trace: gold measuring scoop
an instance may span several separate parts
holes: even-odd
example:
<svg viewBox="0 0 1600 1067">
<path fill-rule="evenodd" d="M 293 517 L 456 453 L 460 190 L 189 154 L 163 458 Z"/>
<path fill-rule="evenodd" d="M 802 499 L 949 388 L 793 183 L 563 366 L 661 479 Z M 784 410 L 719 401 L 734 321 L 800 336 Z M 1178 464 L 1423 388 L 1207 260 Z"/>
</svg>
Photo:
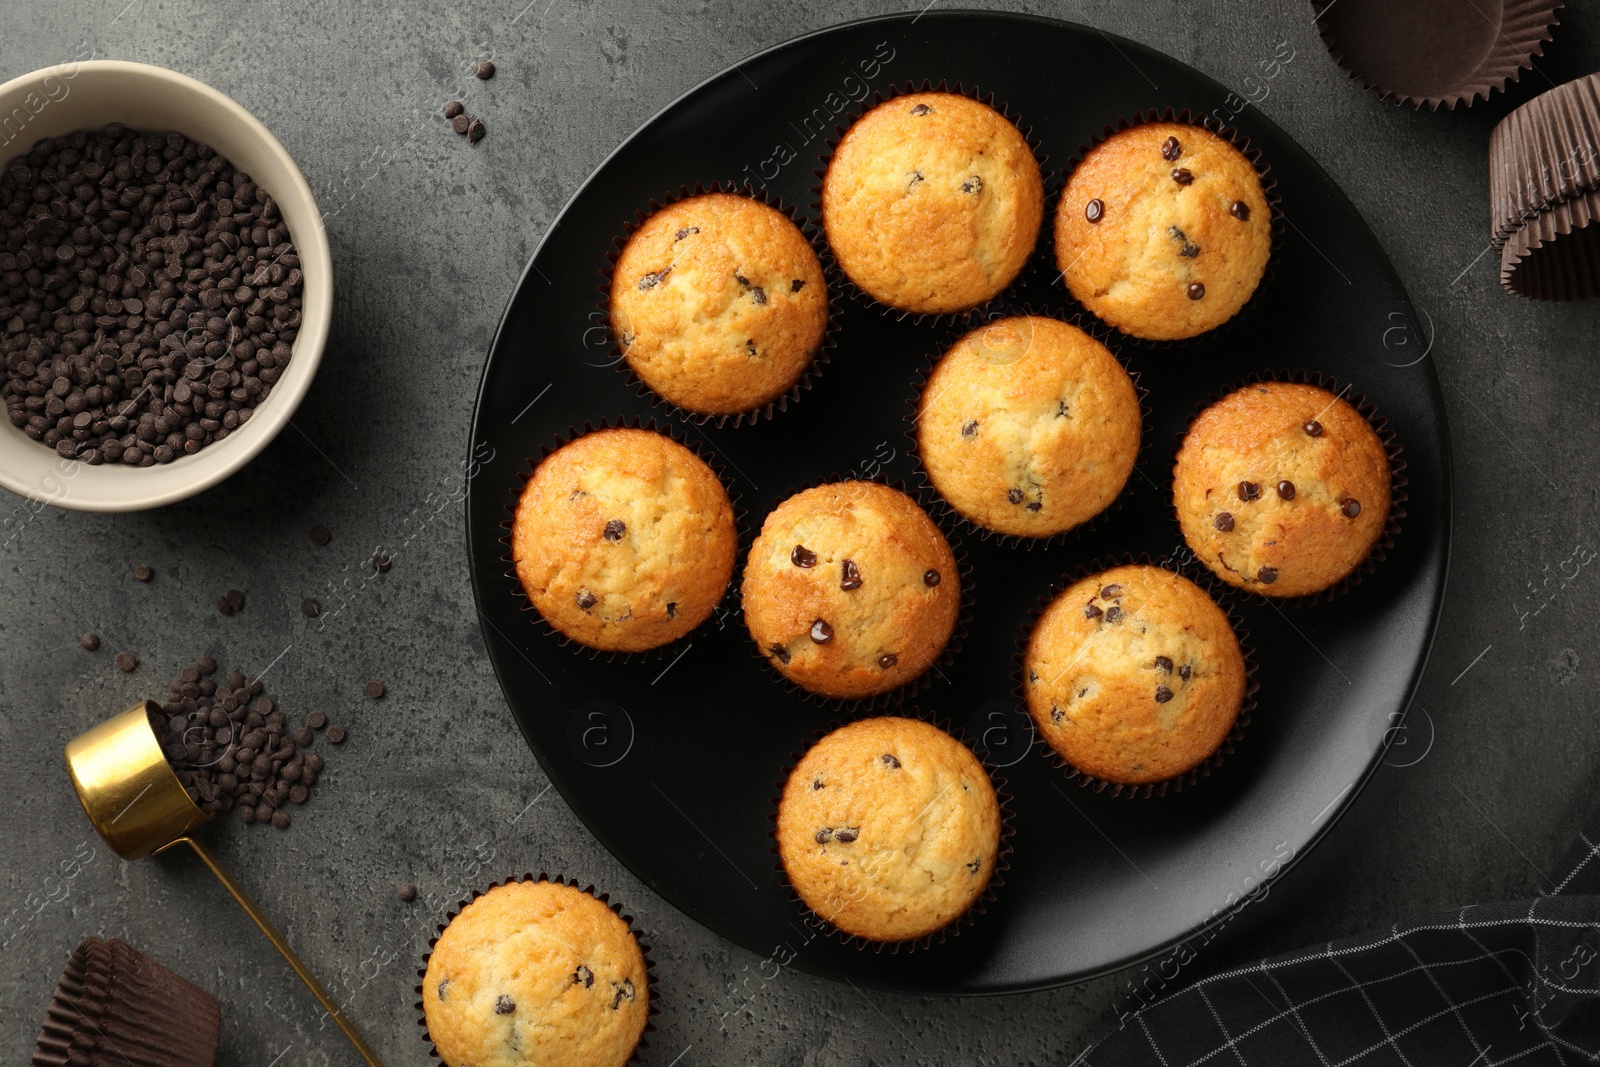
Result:
<svg viewBox="0 0 1600 1067">
<path fill-rule="evenodd" d="M 79 799 L 93 827 L 113 850 L 124 859 L 135 860 L 185 844 L 190 846 L 293 969 L 370 1067 L 383 1067 L 381 1061 L 335 1001 L 246 892 L 193 832 L 211 818 L 194 803 L 169 763 L 151 726 L 151 715 L 160 709 L 148 700 L 79 735 L 65 746 L 66 765 Z"/>
</svg>

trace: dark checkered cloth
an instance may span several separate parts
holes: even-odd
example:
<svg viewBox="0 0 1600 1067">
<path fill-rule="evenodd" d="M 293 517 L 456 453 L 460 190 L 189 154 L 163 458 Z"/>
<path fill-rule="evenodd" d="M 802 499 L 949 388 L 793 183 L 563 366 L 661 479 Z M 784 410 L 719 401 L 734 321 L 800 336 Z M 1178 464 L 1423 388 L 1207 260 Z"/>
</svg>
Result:
<svg viewBox="0 0 1600 1067">
<path fill-rule="evenodd" d="M 1554 891 L 1532 900 L 1476 905 L 1398 923 L 1388 929 L 1303 950 L 1208 977 L 1127 1017 L 1120 1029 L 1081 1058 L 1084 1067 L 1223 1065 L 1246 1067 L 1377 1065 L 1473 1067 L 1593 1064 L 1600 1061 L 1600 849 L 1600 816 L 1597 812 L 1553 877 Z"/>
</svg>

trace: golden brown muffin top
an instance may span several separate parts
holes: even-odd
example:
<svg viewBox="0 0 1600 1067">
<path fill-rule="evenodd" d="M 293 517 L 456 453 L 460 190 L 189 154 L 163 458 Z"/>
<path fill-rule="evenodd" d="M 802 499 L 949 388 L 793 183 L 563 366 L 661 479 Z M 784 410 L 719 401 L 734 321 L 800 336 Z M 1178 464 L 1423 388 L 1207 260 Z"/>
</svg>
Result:
<svg viewBox="0 0 1600 1067">
<path fill-rule="evenodd" d="M 931 724 L 899 716 L 856 721 L 829 734 L 807 752 L 788 778 L 780 803 L 777 834 L 780 856 L 790 880 L 806 905 L 843 932 L 876 941 L 908 940 L 932 934 L 966 913 L 986 889 L 997 861 L 1001 824 L 998 800 L 983 766 L 965 746 Z"/>
<path fill-rule="evenodd" d="M 1215 752 L 1231 732 L 1246 693 L 1246 666 L 1239 643 L 1226 615 L 1203 590 L 1179 575 L 1154 566 L 1125 564 L 1077 581 L 1061 593 L 1040 617 L 1029 639 L 1023 666 L 1026 703 L 1043 739 L 1076 769 L 1109 782 L 1136 785 L 1155 783 L 1185 774 Z"/>
<path fill-rule="evenodd" d="M 632 1055 L 647 1024 L 649 992 L 644 955 L 625 921 L 588 893 L 559 883 L 523 881 L 497 886 L 465 907 L 449 924 L 433 948 L 422 983 L 424 1014 L 429 1036 L 447 1067 L 560 1067 L 580 1063 L 597 1067 L 621 1067 Z"/>
<path fill-rule="evenodd" d="M 931 92 L 898 96 L 872 108 L 849 128 L 830 160 L 823 182 L 822 207 L 827 239 L 844 272 L 869 295 L 892 307 L 917 313 L 940 314 L 970 308 L 995 297 L 1015 279 L 1035 247 L 1043 209 L 1043 183 L 1036 158 L 1018 129 L 998 111 L 958 94 Z"/>
<path fill-rule="evenodd" d="M 1327 589 L 1347 577 L 1367 558 L 1385 530 L 1390 506 L 1390 464 L 1385 447 L 1368 421 L 1346 401 L 1317 386 L 1300 383 L 1259 382 L 1237 390 L 1202 412 L 1189 429 L 1179 452 L 1174 475 L 1174 502 L 1187 543 L 1212 572 L 1230 584 L 1274 598 L 1298 597 Z"/>
</svg>

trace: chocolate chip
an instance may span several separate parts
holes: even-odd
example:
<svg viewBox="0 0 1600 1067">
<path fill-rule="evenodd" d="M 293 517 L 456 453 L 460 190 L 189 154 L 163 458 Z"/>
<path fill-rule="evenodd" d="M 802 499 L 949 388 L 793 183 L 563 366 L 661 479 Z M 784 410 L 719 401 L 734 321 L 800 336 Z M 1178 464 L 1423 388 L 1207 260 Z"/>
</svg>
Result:
<svg viewBox="0 0 1600 1067">
<path fill-rule="evenodd" d="M 347 735 L 346 730 L 343 726 L 335 724 L 328 727 L 325 736 L 329 742 L 336 745 L 340 744 L 345 740 Z"/>
<path fill-rule="evenodd" d="M 290 818 L 286 812 L 279 810 L 272 813 L 271 820 L 272 825 L 277 829 L 282 830 L 287 830 L 291 824 Z"/>
<path fill-rule="evenodd" d="M 486 59 L 476 61 L 474 68 L 474 73 L 477 78 L 481 80 L 489 80 L 495 75 L 496 69 L 494 63 Z"/>
<path fill-rule="evenodd" d="M 1340 505 L 1340 510 L 1345 517 L 1353 519 L 1357 517 L 1361 514 L 1361 505 L 1358 500 L 1351 498 L 1345 498 Z"/>
<path fill-rule="evenodd" d="M 1248 221 L 1251 213 L 1248 204 L 1241 200 L 1234 200 L 1230 206 L 1229 211 L 1232 216 L 1242 221 Z"/>
<path fill-rule="evenodd" d="M 449 978 L 444 978 L 439 981 L 436 987 L 436 996 L 441 1001 L 446 1000 L 446 992 L 450 982 Z"/>
<path fill-rule="evenodd" d="M 923 116 L 932 113 L 934 109 L 930 105 L 923 103 L 918 103 L 911 107 L 909 113 L 914 116 Z"/>
<path fill-rule="evenodd" d="M 85 650 L 93 652 L 99 650 L 101 642 L 99 636 L 91 631 L 83 634 L 80 640 L 80 646 Z"/>
<path fill-rule="evenodd" d="M 1033 513 L 1042 510 L 1042 502 L 1038 501 L 1028 502 L 1025 509 Z"/>
<path fill-rule="evenodd" d="M 463 114 L 464 110 L 464 106 L 462 102 L 458 100 L 451 100 L 444 105 L 443 114 L 446 119 L 453 119 Z"/>
<path fill-rule="evenodd" d="M 399 884 L 396 891 L 398 899 L 403 902 L 409 903 L 416 900 L 418 893 L 417 886 L 413 883 L 408 882 Z"/>
<path fill-rule="evenodd" d="M 982 863 L 980 856 L 964 866 L 972 873 L 975 874 L 980 870 Z"/>
<path fill-rule="evenodd" d="M 820 776 L 813 780 L 812 787 L 814 791 L 819 790 L 825 787 L 825 784 Z"/>
<path fill-rule="evenodd" d="M 963 437 L 974 437 L 978 433 L 978 420 L 971 420 L 962 425 L 961 433 Z"/>
<path fill-rule="evenodd" d="M 226 595 L 219 595 L 216 601 L 217 610 L 224 616 L 230 616 L 234 614 L 235 610 Z"/>
<path fill-rule="evenodd" d="M 386 573 L 392 568 L 392 558 L 385 554 L 379 553 L 374 556 L 372 562 L 373 569 L 377 573 Z"/>
<path fill-rule="evenodd" d="M 923 576 L 923 580 L 926 587 L 935 587 L 939 585 L 942 579 L 940 572 L 935 569 L 928 569 Z"/>
<path fill-rule="evenodd" d="M 464 114 L 458 114 L 452 118 L 451 123 L 453 132 L 460 135 L 466 135 L 469 129 L 471 121 L 469 117 Z"/>
<path fill-rule="evenodd" d="M 1113 605 L 1105 611 L 1105 620 L 1109 623 L 1113 623 L 1123 617 L 1123 611 L 1119 606 Z"/>
<path fill-rule="evenodd" d="M 310 748 L 314 742 L 315 736 L 310 727 L 303 727 L 294 733 L 293 739 L 297 747 L 302 748 Z"/>
<path fill-rule="evenodd" d="M 814 836 L 817 843 L 824 844 L 831 840 L 833 832 L 831 828 L 825 827 L 816 831 Z"/>
<path fill-rule="evenodd" d="M 753 358 L 757 356 L 757 349 L 753 339 L 748 339 L 745 344 L 746 353 L 748 356 Z"/>
<path fill-rule="evenodd" d="M 314 545 L 321 546 L 325 546 L 331 542 L 331 533 L 326 527 L 316 526 L 311 529 L 309 535 L 310 539 Z"/>
<path fill-rule="evenodd" d="M 614 542 L 619 542 L 624 534 L 626 529 L 625 522 L 614 519 L 607 522 L 603 532 L 603 536 L 607 541 Z"/>
<path fill-rule="evenodd" d="M 1175 136 L 1169 136 L 1163 143 L 1161 147 L 1161 154 L 1164 159 L 1170 162 L 1175 161 L 1182 155 L 1182 149 L 1180 143 Z"/>
<path fill-rule="evenodd" d="M 739 285 L 745 288 L 749 288 L 751 284 L 748 278 L 736 272 L 734 276 Z"/>
<path fill-rule="evenodd" d="M 309 799 L 309 789 L 306 785 L 300 784 L 291 786 L 288 797 L 291 803 L 298 804 L 303 804 Z"/>
<path fill-rule="evenodd" d="M 1220 512 L 1216 517 L 1214 521 L 1215 528 L 1222 532 L 1231 532 L 1234 528 L 1234 519 L 1230 512 Z"/>
<path fill-rule="evenodd" d="M 819 618 L 812 625 L 809 632 L 811 640 L 817 644 L 825 644 L 832 640 L 834 632 L 830 624 Z"/>
<path fill-rule="evenodd" d="M 372 699 L 381 699 L 386 694 L 386 686 L 381 680 L 373 679 L 366 682 L 363 688 L 365 696 Z"/>
<path fill-rule="evenodd" d="M 127 652 L 118 652 L 114 661 L 116 668 L 124 672 L 131 672 L 137 668 L 139 662 L 136 656 Z"/>
<path fill-rule="evenodd" d="M 1171 176 L 1174 181 L 1181 186 L 1187 186 L 1193 183 L 1193 174 L 1186 168 L 1177 168 L 1172 171 Z"/>
<path fill-rule="evenodd" d="M 625 978 L 621 983 L 613 982 L 612 986 L 615 994 L 611 1007 L 615 1011 L 623 1000 L 633 1001 L 636 995 L 634 986 L 630 979 Z"/>
<path fill-rule="evenodd" d="M 1099 594 L 1101 599 L 1112 599 L 1120 596 L 1122 589 L 1120 584 L 1113 583 L 1102 587 Z"/>
<path fill-rule="evenodd" d="M 245 605 L 245 596 L 243 592 L 237 589 L 233 589 L 226 592 L 226 597 L 229 603 L 235 611 L 242 610 Z"/>
<path fill-rule="evenodd" d="M 140 563 L 135 565 L 133 572 L 135 579 L 142 583 L 147 583 L 151 581 L 153 577 L 153 570 L 148 564 Z"/>
<path fill-rule="evenodd" d="M 646 273 L 639 279 L 637 286 L 639 290 L 644 291 L 653 289 L 669 274 L 672 268 L 670 266 L 660 271 Z"/>
<path fill-rule="evenodd" d="M 495 1014 L 504 1015 L 513 1013 L 516 1007 L 514 999 L 507 995 L 499 995 L 496 1000 L 494 1008 Z"/>
<path fill-rule="evenodd" d="M 961 184 L 960 189 L 962 193 L 973 194 L 982 191 L 984 183 L 982 177 L 974 174 Z"/>
<path fill-rule="evenodd" d="M 587 965 L 579 964 L 576 968 L 572 976 L 572 984 L 581 984 L 586 988 L 591 988 L 594 980 L 594 975 L 591 969 Z"/>
<path fill-rule="evenodd" d="M 803 289 L 805 282 L 803 279 L 795 279 L 791 281 L 790 293 L 798 293 Z"/>
<path fill-rule="evenodd" d="M 1178 672 L 1181 679 L 1186 682 L 1190 679 L 1192 672 L 1192 666 L 1186 663 L 1181 666 Z"/>
<path fill-rule="evenodd" d="M 1307 435 L 1315 438 L 1321 436 L 1323 429 L 1322 425 L 1317 420 L 1309 420 L 1303 426 L 1303 430 Z"/>
<path fill-rule="evenodd" d="M 859 832 L 858 828 L 845 827 L 835 830 L 834 837 L 838 843 L 845 844 L 851 843 L 857 840 L 859 836 Z"/>
<path fill-rule="evenodd" d="M 701 232 L 698 226 L 691 226 L 680 229 L 675 233 L 675 242 L 680 241 L 692 234 Z"/>
<path fill-rule="evenodd" d="M 1205 287 L 1203 283 L 1199 282 L 1193 282 L 1188 285 L 1186 292 L 1190 300 L 1198 301 L 1203 298 L 1205 294 Z"/>
<path fill-rule="evenodd" d="M 1091 200 L 1086 204 L 1085 213 L 1085 217 L 1088 222 L 1092 224 L 1097 224 L 1104 218 L 1105 205 L 1100 199 L 1096 198 Z"/>
<path fill-rule="evenodd" d="M 667 615 L 669 619 L 675 619 L 677 614 L 677 602 L 668 602 L 666 606 Z"/>
<path fill-rule="evenodd" d="M 594 594 L 586 590 L 581 590 L 576 595 L 575 600 L 578 607 L 582 610 L 587 611 L 598 603 L 598 597 Z"/>
<path fill-rule="evenodd" d="M 878 660 L 878 665 L 883 669 L 889 669 L 894 667 L 898 662 L 896 654 L 888 653 L 880 656 Z"/>
<path fill-rule="evenodd" d="M 1099 607 L 1091 602 L 1087 604 L 1084 609 L 1084 616 L 1089 619 L 1093 619 L 1100 618 L 1103 613 Z"/>
<path fill-rule="evenodd" d="M 1058 724 L 1063 721 L 1065 716 L 1059 707 L 1053 705 L 1050 713 L 1051 721 Z"/>
<path fill-rule="evenodd" d="M 1295 487 L 1291 481 L 1285 480 L 1281 480 L 1277 485 L 1277 492 L 1281 499 L 1288 500 L 1294 499 L 1296 492 Z"/>
<path fill-rule="evenodd" d="M 808 569 L 815 566 L 818 558 L 815 553 L 800 544 L 796 544 L 790 555 L 791 562 L 794 566 Z"/>
<path fill-rule="evenodd" d="M 1007 494 L 1008 501 L 1013 505 L 1022 503 L 1024 499 L 1024 492 L 1019 488 L 1011 488 Z"/>
<path fill-rule="evenodd" d="M 1157 656 L 1154 661 L 1155 668 L 1169 674 L 1173 672 L 1174 667 L 1173 662 L 1168 656 Z"/>
<path fill-rule="evenodd" d="M 321 711 L 312 711 L 306 716 L 305 725 L 314 730 L 320 730 L 326 725 L 327 721 L 326 715 Z"/>
<path fill-rule="evenodd" d="M 473 118 L 469 125 L 467 133 L 469 143 L 475 143 L 481 140 L 486 134 L 486 127 L 483 121 L 478 118 Z"/>
<path fill-rule="evenodd" d="M 313 598 L 306 598 L 301 601 L 300 609 L 305 617 L 310 618 L 315 618 L 319 616 L 321 612 L 320 603 Z"/>
<path fill-rule="evenodd" d="M 1180 249 L 1178 253 L 1180 257 L 1187 258 L 1196 258 L 1200 253 L 1200 247 L 1192 242 L 1185 242 Z"/>
<path fill-rule="evenodd" d="M 1259 484 L 1246 480 L 1238 483 L 1236 490 L 1238 496 L 1241 501 L 1248 502 L 1259 499 L 1261 488 Z"/>
<path fill-rule="evenodd" d="M 1056 417 L 1067 417 L 1069 414 L 1069 409 L 1067 403 L 1063 400 L 1058 400 L 1057 406 Z"/>
<path fill-rule="evenodd" d="M 889 754 L 883 754 L 881 757 L 881 762 L 890 769 L 900 769 L 902 765 L 896 756 Z"/>
<path fill-rule="evenodd" d="M 1164 703 L 1169 701 L 1173 698 L 1174 694 L 1171 688 L 1164 684 L 1159 684 L 1155 690 L 1154 698 L 1157 703 Z"/>
<path fill-rule="evenodd" d="M 860 588 L 863 582 L 859 569 L 852 560 L 848 559 L 842 561 L 840 589 L 844 591 L 850 591 Z"/>
<path fill-rule="evenodd" d="M 763 306 L 767 304 L 767 298 L 765 288 L 759 286 L 751 288 L 751 296 L 754 303 L 759 306 Z"/>
<path fill-rule="evenodd" d="M 1263 567 L 1258 570 L 1258 576 L 1259 581 L 1265 584 L 1272 584 L 1278 579 L 1278 572 L 1275 568 L 1269 567 Z"/>
<path fill-rule="evenodd" d="M 791 659 L 791 654 L 785 646 L 780 644 L 773 644 L 769 646 L 768 651 L 783 664 L 787 665 Z"/>
</svg>

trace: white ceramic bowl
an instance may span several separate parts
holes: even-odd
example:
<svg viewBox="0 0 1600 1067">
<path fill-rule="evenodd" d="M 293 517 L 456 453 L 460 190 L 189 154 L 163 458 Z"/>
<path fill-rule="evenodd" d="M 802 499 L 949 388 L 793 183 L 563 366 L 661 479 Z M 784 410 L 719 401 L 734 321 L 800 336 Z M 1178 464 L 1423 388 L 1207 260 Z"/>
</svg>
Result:
<svg viewBox="0 0 1600 1067">
<path fill-rule="evenodd" d="M 0 411 L 0 486 L 34 500 L 64 508 L 89 511 L 133 511 L 162 506 L 198 493 L 233 474 L 262 450 L 287 423 L 311 385 L 327 339 L 332 312 L 332 265 L 326 233 L 312 191 L 290 156 L 263 124 L 229 97 L 196 80 L 160 67 L 121 61 L 87 61 L 40 69 L 0 85 L 0 170 L 40 140 L 82 130 L 96 130 L 116 121 L 139 131 L 177 132 L 218 151 L 273 197 L 289 229 L 303 273 L 301 323 L 290 360 L 268 398 L 256 407 L 249 421 L 226 438 L 166 464 L 138 468 L 115 463 L 93 465 L 59 457 L 53 449 L 29 438 Z"/>
</svg>

